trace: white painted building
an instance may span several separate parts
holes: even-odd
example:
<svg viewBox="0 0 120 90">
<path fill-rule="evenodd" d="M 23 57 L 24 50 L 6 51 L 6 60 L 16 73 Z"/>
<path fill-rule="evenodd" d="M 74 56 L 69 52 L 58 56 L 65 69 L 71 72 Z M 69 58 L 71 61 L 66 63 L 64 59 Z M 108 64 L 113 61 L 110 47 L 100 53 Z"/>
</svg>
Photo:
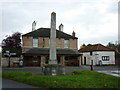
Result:
<svg viewBox="0 0 120 90">
<path fill-rule="evenodd" d="M 79 52 L 83 54 L 82 59 L 82 65 L 111 65 L 115 64 L 115 50 L 112 49 L 104 46 L 100 44 L 94 44 L 96 45 L 86 46 L 84 47 L 79 50 Z"/>
</svg>

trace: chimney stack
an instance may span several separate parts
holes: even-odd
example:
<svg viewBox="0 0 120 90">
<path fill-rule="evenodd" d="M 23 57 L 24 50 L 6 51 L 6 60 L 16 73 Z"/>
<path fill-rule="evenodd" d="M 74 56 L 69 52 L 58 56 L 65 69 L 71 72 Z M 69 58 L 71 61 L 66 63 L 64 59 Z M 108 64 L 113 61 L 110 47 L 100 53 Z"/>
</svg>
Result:
<svg viewBox="0 0 120 90">
<path fill-rule="evenodd" d="M 64 28 L 63 24 L 60 24 L 59 29 L 59 30 L 63 32 L 63 26 Z"/>
<path fill-rule="evenodd" d="M 36 23 L 35 20 L 32 24 L 32 31 L 36 30 Z"/>
<path fill-rule="evenodd" d="M 74 38 L 75 36 L 75 32 L 73 30 L 72 35 Z"/>
</svg>

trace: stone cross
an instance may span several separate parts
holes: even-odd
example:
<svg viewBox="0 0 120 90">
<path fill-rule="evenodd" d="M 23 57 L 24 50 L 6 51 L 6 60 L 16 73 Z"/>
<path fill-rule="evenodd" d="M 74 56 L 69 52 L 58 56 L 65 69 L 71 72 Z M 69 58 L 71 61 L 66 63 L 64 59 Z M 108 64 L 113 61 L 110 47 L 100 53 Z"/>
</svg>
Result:
<svg viewBox="0 0 120 90">
<path fill-rule="evenodd" d="M 49 60 L 50 58 L 49 63 L 50 64 L 57 64 L 56 53 L 56 14 L 57 13 L 53 12 L 51 14 L 51 25 L 50 38 L 50 53 Z"/>
</svg>

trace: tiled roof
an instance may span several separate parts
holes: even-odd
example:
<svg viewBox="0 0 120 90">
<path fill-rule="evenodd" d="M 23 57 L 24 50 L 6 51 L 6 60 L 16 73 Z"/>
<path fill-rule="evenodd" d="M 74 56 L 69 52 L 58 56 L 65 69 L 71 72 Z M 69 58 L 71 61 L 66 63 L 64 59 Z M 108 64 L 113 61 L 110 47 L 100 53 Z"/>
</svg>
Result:
<svg viewBox="0 0 120 90">
<path fill-rule="evenodd" d="M 50 39 L 50 28 L 40 28 L 36 30 L 23 35 L 21 36 L 30 36 L 34 38 L 43 37 L 49 37 Z M 69 39 L 79 39 L 77 37 L 73 37 L 73 36 L 65 33 L 59 30 L 56 30 L 56 38 L 60 38 Z"/>
<path fill-rule="evenodd" d="M 94 45 L 86 46 L 82 48 L 79 50 L 77 51 L 81 52 L 85 52 L 96 51 L 115 51 L 115 50 L 107 47 L 101 44 L 96 44 Z"/>
<path fill-rule="evenodd" d="M 33 55 L 31 54 L 36 55 L 46 55 L 47 54 L 48 56 L 49 52 L 49 48 L 32 48 L 28 50 L 27 50 L 21 53 L 24 55 L 24 54 L 28 54 Z M 74 51 L 70 49 L 57 49 L 57 54 L 60 55 L 83 55 L 78 52 Z"/>
</svg>

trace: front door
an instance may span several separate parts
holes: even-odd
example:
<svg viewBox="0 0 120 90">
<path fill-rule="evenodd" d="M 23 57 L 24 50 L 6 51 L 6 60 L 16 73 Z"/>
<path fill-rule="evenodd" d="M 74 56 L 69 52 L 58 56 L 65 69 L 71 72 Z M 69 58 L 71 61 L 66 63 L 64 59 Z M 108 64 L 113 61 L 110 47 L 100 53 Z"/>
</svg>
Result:
<svg viewBox="0 0 120 90">
<path fill-rule="evenodd" d="M 86 65 L 86 57 L 84 57 L 84 65 Z"/>
<path fill-rule="evenodd" d="M 40 66 L 40 61 L 38 56 L 33 56 L 32 65 L 35 66 Z"/>
</svg>

